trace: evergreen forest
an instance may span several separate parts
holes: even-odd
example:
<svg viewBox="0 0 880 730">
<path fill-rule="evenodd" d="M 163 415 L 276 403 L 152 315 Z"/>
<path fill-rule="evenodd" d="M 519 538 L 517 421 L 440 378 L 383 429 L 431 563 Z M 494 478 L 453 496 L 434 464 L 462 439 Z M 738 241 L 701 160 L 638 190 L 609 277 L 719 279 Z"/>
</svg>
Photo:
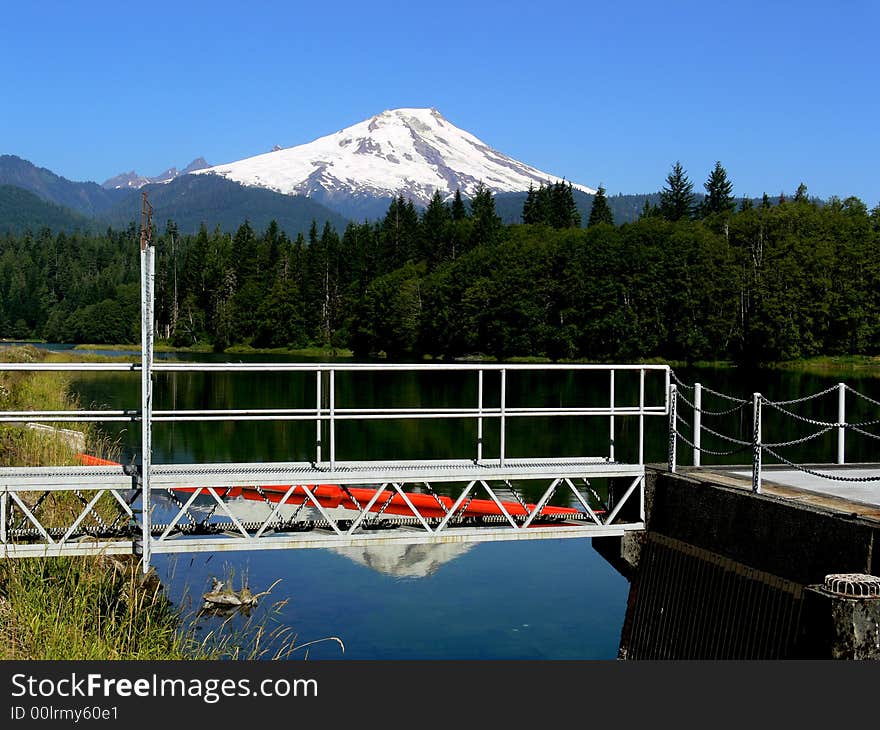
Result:
<svg viewBox="0 0 880 730">
<path fill-rule="evenodd" d="M 153 236 L 157 259 L 156 306 L 157 336 L 178 347 L 209 343 L 218 352 L 238 343 L 259 348 L 347 347 L 361 357 L 383 353 L 395 359 L 484 355 L 505 359 L 520 356 L 619 362 L 648 359 L 766 362 L 820 355 L 880 353 L 880 205 L 871 210 L 858 197 L 814 201 L 802 184 L 794 195 L 758 202 L 734 199 L 724 168 L 718 162 L 698 197 L 680 164 L 675 163 L 655 206 L 647 202 L 639 220 L 616 225 L 600 188 L 588 221 L 582 221 L 569 187 L 562 183 L 529 191 L 519 224 L 503 225 L 491 193 L 482 186 L 470 200 L 435 198 L 422 212 L 402 197 L 392 201 L 383 219 L 335 229 L 329 223 L 291 239 L 274 221 L 260 231 L 244 220 L 234 234 L 202 228 L 195 234 L 180 235 L 173 219 L 157 226 Z M 99 233 L 62 233 L 47 228 L 0 237 L 0 337 L 83 343 L 133 343 L 139 341 L 139 231 L 132 225 Z"/>
</svg>

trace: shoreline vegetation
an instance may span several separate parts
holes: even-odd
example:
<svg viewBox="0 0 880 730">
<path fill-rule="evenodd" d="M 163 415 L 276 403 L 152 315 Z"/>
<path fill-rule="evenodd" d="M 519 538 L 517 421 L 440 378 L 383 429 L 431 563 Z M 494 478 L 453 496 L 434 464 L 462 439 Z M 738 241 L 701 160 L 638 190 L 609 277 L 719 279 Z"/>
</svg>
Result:
<svg viewBox="0 0 880 730">
<path fill-rule="evenodd" d="M 302 648 L 307 659 L 309 642 L 300 645 L 289 626 L 270 626 L 285 601 L 267 604 L 267 610 L 247 616 L 240 624 L 231 617 L 210 627 L 201 624 L 198 611 L 186 613 L 182 606 L 192 602 L 185 596 L 180 607 L 171 601 L 153 569 L 144 576 L 140 559 L 135 555 L 0 559 L 0 660 L 195 660 L 218 659 L 286 659 Z M 69 390 L 69 376 L 64 372 L 0 371 L 0 410 L 65 410 L 79 407 Z M 73 465 L 78 447 L 65 438 L 12 424 L 0 424 L 0 466 Z M 84 508 L 68 493 L 56 493 L 43 500 L 40 492 L 25 492 L 21 496 L 32 510 L 40 500 L 39 518 L 45 527 L 68 526 Z M 83 422 L 66 430 L 80 432 L 88 453 L 117 459 L 118 446 L 107 440 L 93 424 Z M 7 362 L 63 362 L 62 356 L 27 345 L 0 348 L 0 360 Z M 107 494 L 93 506 L 109 522 L 118 510 L 114 498 Z M 318 641 L 341 641 L 333 636 Z"/>
<path fill-rule="evenodd" d="M 870 355 L 820 355 L 792 360 L 758 363 L 754 368 L 781 370 L 831 376 L 836 375 L 850 375 L 880 377 L 880 356 Z M 271 354 L 308 357 L 328 357 L 340 359 L 354 358 L 354 352 L 344 348 L 261 348 L 240 345 L 227 348 L 220 354 L 247 354 L 260 355 Z M 454 358 L 455 361 L 496 362 L 549 364 L 556 362 L 560 364 L 599 362 L 587 359 L 561 359 L 555 361 L 547 357 L 537 356 L 514 356 L 501 360 L 492 356 L 476 353 L 472 355 Z M 661 358 L 648 358 L 634 361 L 641 364 L 666 364 L 674 368 L 686 367 L 700 369 L 740 369 L 744 366 L 728 360 L 686 362 L 678 360 L 665 360 Z M 139 352 L 140 344 L 77 344 L 71 348 L 78 352 L 126 351 Z M 164 343 L 156 343 L 155 352 L 174 353 L 217 353 L 208 343 L 187 347 L 177 347 Z M 443 358 L 427 358 L 422 359 L 444 362 Z M 46 343 L 34 342 L 35 347 Z"/>
</svg>

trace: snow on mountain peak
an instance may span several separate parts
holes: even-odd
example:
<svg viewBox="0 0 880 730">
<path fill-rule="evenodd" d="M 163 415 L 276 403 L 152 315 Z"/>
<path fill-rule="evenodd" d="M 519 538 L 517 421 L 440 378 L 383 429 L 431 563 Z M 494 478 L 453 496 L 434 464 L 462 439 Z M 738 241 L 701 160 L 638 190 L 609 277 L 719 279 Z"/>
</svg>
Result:
<svg viewBox="0 0 880 730">
<path fill-rule="evenodd" d="M 446 198 L 458 189 L 466 196 L 472 195 L 480 183 L 494 192 L 518 192 L 560 181 L 558 177 L 529 166 L 493 149 L 475 136 L 451 123 L 435 108 L 401 108 L 385 111 L 368 119 L 311 142 L 200 170 L 195 174 L 214 173 L 245 185 L 261 187 L 285 194 L 336 196 L 409 197 L 416 203 L 427 204 L 437 190 Z M 595 193 L 595 189 L 572 183 L 573 187 L 589 194 Z"/>
<path fill-rule="evenodd" d="M 109 179 L 102 183 L 102 187 L 106 189 L 118 189 L 122 188 L 137 189 L 152 183 L 167 183 L 182 175 L 201 169 L 209 167 L 207 161 L 202 157 L 197 157 L 187 167 L 180 171 L 175 167 L 168 168 L 157 176 L 142 176 L 133 171 L 122 173 Z"/>
</svg>

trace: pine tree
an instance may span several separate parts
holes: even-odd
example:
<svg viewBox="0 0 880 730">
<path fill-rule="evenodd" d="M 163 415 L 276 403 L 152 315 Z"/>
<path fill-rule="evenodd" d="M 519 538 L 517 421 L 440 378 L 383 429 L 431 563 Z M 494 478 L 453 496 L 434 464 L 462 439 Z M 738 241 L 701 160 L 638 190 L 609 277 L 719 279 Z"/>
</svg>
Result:
<svg viewBox="0 0 880 730">
<path fill-rule="evenodd" d="M 767 209 L 771 207 L 770 199 L 766 192 L 764 192 L 762 197 L 761 208 L 763 209 Z"/>
<path fill-rule="evenodd" d="M 467 212 L 463 201 L 461 195 L 460 189 L 457 189 L 451 206 L 451 213 L 453 221 L 459 221 L 465 219 L 467 216 Z"/>
<path fill-rule="evenodd" d="M 570 223 L 570 227 L 580 228 L 582 222 L 581 215 L 574 197 L 572 185 L 569 181 L 567 188 L 566 199 L 566 204 L 568 208 L 568 216 Z"/>
<path fill-rule="evenodd" d="M 561 228 L 568 228 L 572 227 L 579 228 L 581 224 L 581 217 L 574 198 L 573 189 L 571 183 L 566 183 L 563 180 L 555 185 L 554 205 L 556 222 L 554 227 Z"/>
<path fill-rule="evenodd" d="M 715 166 L 704 186 L 707 192 L 706 197 L 703 202 L 702 209 L 704 215 L 731 213 L 735 207 L 735 202 L 732 194 L 733 186 L 727 176 L 725 168 L 721 165 L 720 161 L 716 161 Z"/>
<path fill-rule="evenodd" d="M 639 220 L 651 217 L 658 216 L 659 214 L 659 208 L 651 203 L 649 199 L 646 199 L 643 206 L 639 216 Z"/>
<path fill-rule="evenodd" d="M 667 186 L 661 191 L 660 206 L 660 212 L 662 216 L 671 221 L 676 221 L 688 218 L 692 214 L 694 203 L 693 184 L 688 178 L 679 161 L 677 161 L 666 179 Z"/>
<path fill-rule="evenodd" d="M 807 187 L 802 181 L 798 187 L 795 194 L 794 198 L 795 202 L 808 202 L 807 193 Z"/>
<path fill-rule="evenodd" d="M 489 189 L 479 182 L 471 202 L 472 218 L 474 224 L 471 235 L 471 247 L 494 244 L 502 229 L 502 220 L 496 213 L 494 197 Z"/>
<path fill-rule="evenodd" d="M 525 224 L 532 224 L 536 222 L 535 217 L 535 191 L 533 186 L 530 182 L 530 186 L 524 203 L 522 213 L 522 222 Z"/>
<path fill-rule="evenodd" d="M 743 197 L 741 201 L 739 210 L 742 212 L 743 211 L 751 210 L 754 206 L 753 205 L 753 201 L 747 197 Z"/>
<path fill-rule="evenodd" d="M 612 211 L 608 205 L 604 187 L 600 184 L 594 197 L 592 208 L 589 217 L 587 227 L 591 227 L 599 223 L 614 224 Z"/>
<path fill-rule="evenodd" d="M 535 194 L 534 209 L 534 222 L 538 224 L 548 225 L 552 225 L 552 208 L 551 189 L 549 185 L 546 188 L 542 183 Z"/>
<path fill-rule="evenodd" d="M 444 260 L 446 256 L 445 243 L 449 236 L 449 225 L 451 221 L 451 214 L 448 206 L 444 203 L 439 191 L 435 192 L 421 219 L 420 244 L 420 258 L 432 262 Z"/>
</svg>

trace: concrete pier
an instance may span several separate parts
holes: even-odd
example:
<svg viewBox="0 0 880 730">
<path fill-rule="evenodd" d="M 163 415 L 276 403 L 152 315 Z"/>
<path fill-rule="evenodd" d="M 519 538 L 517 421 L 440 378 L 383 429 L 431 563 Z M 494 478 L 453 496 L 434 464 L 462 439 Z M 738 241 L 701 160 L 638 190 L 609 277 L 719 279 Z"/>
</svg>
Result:
<svg viewBox="0 0 880 730">
<path fill-rule="evenodd" d="M 759 495 L 752 492 L 747 480 L 699 469 L 673 474 L 658 466 L 649 468 L 645 492 L 646 532 L 628 534 L 621 538 L 594 539 L 594 547 L 631 580 L 631 593 L 621 640 L 621 658 L 742 659 L 803 658 L 880 659 L 880 595 L 846 596 L 828 589 L 826 576 L 839 575 L 870 578 L 880 572 L 880 510 L 875 506 L 768 483 Z"/>
</svg>

